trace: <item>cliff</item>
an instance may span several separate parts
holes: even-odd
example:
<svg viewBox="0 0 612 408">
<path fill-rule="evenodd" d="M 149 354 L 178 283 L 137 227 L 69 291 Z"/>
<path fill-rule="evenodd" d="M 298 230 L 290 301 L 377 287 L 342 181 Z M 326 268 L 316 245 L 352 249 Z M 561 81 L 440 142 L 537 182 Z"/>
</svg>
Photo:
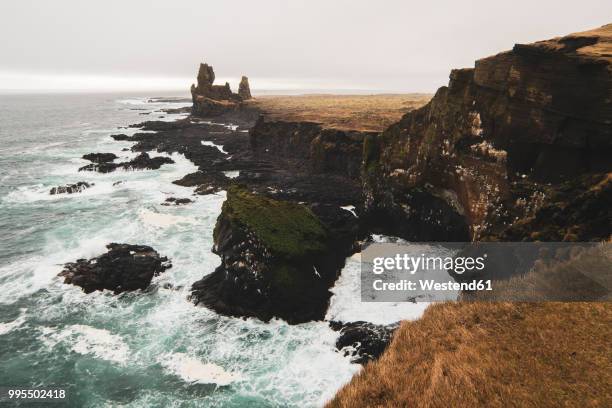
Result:
<svg viewBox="0 0 612 408">
<path fill-rule="evenodd" d="M 510 51 L 476 61 L 475 68 L 451 71 L 449 86 L 440 88 L 427 106 L 408 113 L 378 136 L 368 137 L 364 145 L 363 181 L 366 211 L 372 223 L 380 223 L 389 232 L 413 239 L 458 240 L 498 239 L 506 236 L 516 240 L 535 239 L 548 240 L 605 239 L 610 233 L 610 177 L 606 175 L 612 168 L 612 24 L 598 29 L 526 45 L 518 44 Z M 547 227 L 557 222 L 541 213 L 551 206 L 556 214 L 573 207 L 571 223 L 562 228 L 562 235 Z M 588 205 L 597 210 L 580 213 L 579 208 Z"/>
</svg>

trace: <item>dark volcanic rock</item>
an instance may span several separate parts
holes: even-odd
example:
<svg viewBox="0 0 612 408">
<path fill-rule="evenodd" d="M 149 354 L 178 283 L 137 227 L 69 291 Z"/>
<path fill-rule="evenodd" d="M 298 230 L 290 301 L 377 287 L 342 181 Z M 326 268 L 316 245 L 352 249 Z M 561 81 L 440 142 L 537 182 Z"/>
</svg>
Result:
<svg viewBox="0 0 612 408">
<path fill-rule="evenodd" d="M 293 324 L 323 318 L 331 294 L 328 289 L 336 279 L 343 265 L 349 248 L 342 247 L 342 243 L 333 239 L 330 231 L 307 207 L 294 203 L 274 200 L 253 194 L 238 186 L 228 188 L 228 194 L 214 231 L 214 252 L 221 256 L 223 262 L 215 271 L 192 285 L 192 298 L 196 304 L 203 304 L 222 314 L 241 316 L 254 316 L 266 321 L 276 316 L 284 319 Z"/>
<path fill-rule="evenodd" d="M 125 168 L 134 170 L 139 169 L 158 169 L 164 164 L 172 164 L 175 162 L 173 160 L 167 157 L 160 156 L 151 158 L 145 151 L 129 162 L 120 164 Z"/>
<path fill-rule="evenodd" d="M 71 184 L 63 186 L 54 187 L 50 190 L 50 194 L 52 195 L 61 194 L 65 194 L 63 193 L 69 194 L 78 193 L 94 185 L 94 183 L 80 182 L 75 183 L 77 184 Z"/>
<path fill-rule="evenodd" d="M 168 197 L 162 205 L 166 206 L 173 205 L 181 205 L 188 204 L 193 202 L 194 201 L 188 198 L 182 198 Z"/>
<path fill-rule="evenodd" d="M 91 153 L 82 156 L 83 159 L 88 160 L 94 163 L 102 163 L 111 162 L 117 158 L 116 154 L 110 153 Z"/>
<path fill-rule="evenodd" d="M 143 290 L 149 286 L 153 277 L 163 272 L 172 266 L 166 257 L 162 257 L 152 248 L 148 246 L 112 243 L 107 245 L 109 252 L 89 260 L 80 259 L 73 263 L 64 264 L 64 269 L 58 276 L 64 277 L 64 283 L 80 286 L 86 294 L 98 290 L 111 290 L 116 294 L 126 291 Z"/>
<path fill-rule="evenodd" d="M 607 50 L 612 44 L 612 24 L 600 29 L 527 45 L 517 44 L 513 50 L 476 61 L 475 68 L 451 71 L 449 86 L 440 88 L 428 105 L 409 113 L 378 136 L 365 141 L 363 171 L 366 218 L 399 227 L 391 231 L 409 239 L 450 241 L 502 239 L 523 240 L 551 240 L 600 239 L 610 236 L 610 221 L 601 216 L 605 194 L 598 182 L 612 169 L 612 107 L 609 97 L 612 91 L 612 58 Z M 563 194 L 564 183 L 573 179 L 586 191 L 583 202 L 571 194 Z M 597 229 L 587 211 L 580 211 L 580 205 L 592 206 L 597 222 L 606 226 Z"/>
<path fill-rule="evenodd" d="M 250 132 L 250 141 L 251 147 L 259 156 L 301 160 L 300 164 L 312 173 L 334 174 L 354 179 L 359 179 L 361 170 L 363 143 L 365 137 L 372 134 L 371 132 L 346 131 L 322 128 L 319 124 L 308 122 L 267 121 L 262 115 Z"/>
<path fill-rule="evenodd" d="M 246 76 L 242 76 L 239 86 L 238 94 L 243 100 L 247 100 L 252 98 L 248 79 Z"/>
<path fill-rule="evenodd" d="M 112 138 L 117 141 L 130 141 L 131 139 L 131 137 L 125 134 L 114 134 L 116 135 L 111 135 L 111 139 Z"/>
<path fill-rule="evenodd" d="M 331 321 L 330 326 L 333 330 L 341 332 L 336 342 L 336 348 L 346 356 L 350 356 L 353 363 L 363 364 L 376 359 L 383 353 L 391 341 L 393 333 L 399 327 L 399 323 L 388 325 L 377 325 L 362 321 L 345 323 L 341 322 Z"/>
<path fill-rule="evenodd" d="M 128 170 L 158 169 L 164 164 L 171 164 L 175 162 L 167 157 L 160 156 L 151 158 L 146 152 L 144 152 L 128 162 L 116 163 L 111 162 L 93 163 L 79 168 L 79 171 L 95 171 L 103 173 L 112 172 L 118 168 L 122 168 Z"/>
</svg>

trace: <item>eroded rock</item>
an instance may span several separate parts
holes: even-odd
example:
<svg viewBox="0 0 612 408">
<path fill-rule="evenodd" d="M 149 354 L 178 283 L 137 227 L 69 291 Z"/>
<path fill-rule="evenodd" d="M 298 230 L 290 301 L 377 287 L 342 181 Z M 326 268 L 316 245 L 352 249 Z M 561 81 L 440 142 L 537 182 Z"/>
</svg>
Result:
<svg viewBox="0 0 612 408">
<path fill-rule="evenodd" d="M 333 330 L 338 331 L 340 334 L 336 342 L 336 349 L 346 356 L 350 356 L 351 362 L 361 364 L 377 359 L 385 350 L 391 341 L 394 332 L 399 327 L 399 323 L 395 323 L 390 325 L 378 325 L 363 321 L 351 322 L 343 322 L 331 321 L 329 325 Z"/>
<path fill-rule="evenodd" d="M 126 170 L 158 169 L 165 164 L 174 164 L 173 160 L 165 156 L 150 157 L 148 153 L 144 152 L 128 162 L 117 163 L 111 162 L 105 162 L 93 163 L 79 168 L 79 171 L 96 171 L 102 173 L 106 173 L 114 171 L 118 168 L 122 168 Z"/>
<path fill-rule="evenodd" d="M 297 203 L 273 200 L 250 192 L 239 186 L 229 186 L 227 197 L 215 227 L 213 251 L 221 256 L 223 262 L 215 271 L 192 285 L 192 298 L 196 304 L 202 304 L 222 314 L 241 316 L 254 316 L 266 321 L 276 316 L 293 323 L 322 319 L 326 311 L 330 295 L 329 288 L 336 279 L 344 263 L 347 250 L 336 247 L 329 230 L 310 209 Z"/>
<path fill-rule="evenodd" d="M 74 184 L 70 184 L 62 186 L 54 187 L 50 190 L 49 195 L 63 194 L 69 194 L 78 193 L 94 185 L 94 183 L 78 182 Z"/>
<path fill-rule="evenodd" d="M 167 270 L 171 265 L 167 258 L 159 255 L 154 249 L 148 246 L 112 243 L 107 245 L 108 252 L 88 260 L 80 259 L 75 262 L 65 264 L 63 271 L 57 276 L 64 277 L 64 283 L 79 286 L 87 293 L 95 291 L 111 290 L 116 294 L 127 291 L 142 290 L 149 286 L 153 277 Z"/>
<path fill-rule="evenodd" d="M 117 158 L 116 154 L 110 153 L 91 153 L 82 156 L 83 159 L 88 160 L 94 163 L 102 163 L 111 162 Z"/>
</svg>

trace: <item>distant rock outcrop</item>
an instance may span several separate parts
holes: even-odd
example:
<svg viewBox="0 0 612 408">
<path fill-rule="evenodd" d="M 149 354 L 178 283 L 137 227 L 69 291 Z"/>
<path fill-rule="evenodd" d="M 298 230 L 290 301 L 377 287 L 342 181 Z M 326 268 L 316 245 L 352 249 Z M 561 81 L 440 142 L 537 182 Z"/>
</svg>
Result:
<svg viewBox="0 0 612 408">
<path fill-rule="evenodd" d="M 252 98 L 249 84 L 248 77 L 244 76 L 242 76 L 239 86 L 238 94 L 243 100 L 247 100 Z"/>
<path fill-rule="evenodd" d="M 215 75 L 213 68 L 204 62 L 200 66 L 197 78 L 197 86 L 192 83 L 191 90 L 192 98 L 193 102 L 192 113 L 199 116 L 217 116 L 239 108 L 242 100 L 251 98 L 247 79 L 246 86 L 248 93 L 248 98 L 243 97 L 244 92 L 243 87 L 243 83 L 241 82 L 241 91 L 237 94 L 232 92 L 230 86 L 227 82 L 223 85 L 214 85 Z M 247 78 L 243 76 L 243 81 Z"/>
<path fill-rule="evenodd" d="M 608 172 L 612 171 L 612 24 L 594 30 L 526 45 L 518 44 L 510 51 L 476 61 L 475 68 L 452 70 L 448 87 L 441 87 L 429 104 L 406 115 L 380 135 L 367 138 L 364 145 L 363 176 L 366 213 L 375 224 L 385 219 L 389 232 L 409 239 L 452 240 L 512 239 L 517 240 L 582 240 L 605 239 L 610 235 L 609 199 L 612 183 Z M 579 212 L 569 208 L 579 209 L 588 203 L 590 210 Z"/>
</svg>

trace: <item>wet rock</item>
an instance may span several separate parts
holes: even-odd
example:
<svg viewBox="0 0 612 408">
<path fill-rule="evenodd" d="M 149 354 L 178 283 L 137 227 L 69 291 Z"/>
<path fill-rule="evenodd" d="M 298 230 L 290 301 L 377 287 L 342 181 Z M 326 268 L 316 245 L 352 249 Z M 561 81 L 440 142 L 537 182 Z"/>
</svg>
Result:
<svg viewBox="0 0 612 408">
<path fill-rule="evenodd" d="M 145 151 L 129 162 L 120 164 L 127 169 L 158 169 L 164 164 L 171 164 L 175 163 L 173 160 L 167 157 L 161 156 L 151 158 Z"/>
<path fill-rule="evenodd" d="M 122 168 L 126 170 L 159 169 L 162 165 L 175 163 L 174 161 L 167 157 L 160 156 L 151 158 L 146 152 L 144 152 L 128 162 L 116 163 L 111 162 L 93 163 L 79 168 L 79 171 L 96 171 L 102 173 L 106 173 L 114 171 L 118 168 Z"/>
<path fill-rule="evenodd" d="M 152 278 L 168 269 L 171 265 L 166 257 L 161 256 L 152 248 L 148 246 L 112 243 L 107 245 L 108 252 L 88 260 L 80 259 L 75 262 L 65 264 L 63 271 L 57 276 L 64 277 L 64 283 L 80 286 L 86 294 L 95 291 L 111 290 L 116 294 L 127 291 L 144 290 L 150 285 Z"/>
<path fill-rule="evenodd" d="M 92 153 L 81 156 L 83 159 L 88 160 L 94 163 L 103 163 L 110 162 L 114 161 L 117 157 L 115 154 L 111 153 Z"/>
<path fill-rule="evenodd" d="M 125 134 L 115 134 L 110 137 L 117 141 L 130 141 L 131 139 L 131 137 Z"/>
<path fill-rule="evenodd" d="M 238 94 L 243 100 L 247 100 L 252 98 L 248 79 L 246 76 L 242 76 L 239 86 Z"/>
<path fill-rule="evenodd" d="M 50 195 L 63 194 L 69 194 L 78 193 L 94 185 L 94 183 L 80 182 L 74 184 L 70 184 L 62 186 L 54 187 L 50 190 Z"/>
<path fill-rule="evenodd" d="M 220 172 L 202 172 L 197 172 L 188 174 L 179 180 L 173 181 L 173 184 L 187 187 L 196 186 L 195 193 L 199 195 L 205 195 L 217 193 L 228 186 L 230 182 L 230 179 Z"/>
<path fill-rule="evenodd" d="M 251 193 L 240 186 L 229 186 L 227 197 L 215 227 L 213 251 L 221 256 L 223 262 L 215 271 L 192 285 L 192 298 L 195 303 L 204 305 L 222 314 L 238 316 L 254 316 L 266 321 L 276 316 L 294 324 L 323 318 L 331 295 L 329 289 L 338 276 L 346 258 L 346 248 L 340 250 L 330 235 L 328 228 L 305 206 L 289 202 L 274 200 Z"/>
<path fill-rule="evenodd" d="M 162 205 L 166 206 L 173 205 L 181 205 L 188 204 L 193 202 L 194 201 L 188 198 L 182 198 L 168 197 Z"/>
<path fill-rule="evenodd" d="M 399 323 L 395 323 L 390 325 L 378 325 L 362 321 L 344 323 L 344 322 L 331 321 L 329 325 L 333 330 L 341 332 L 336 342 L 336 348 L 346 356 L 350 356 L 352 363 L 365 364 L 370 361 L 377 359 L 385 350 L 392 338 L 394 331 L 399 327 Z"/>
</svg>

